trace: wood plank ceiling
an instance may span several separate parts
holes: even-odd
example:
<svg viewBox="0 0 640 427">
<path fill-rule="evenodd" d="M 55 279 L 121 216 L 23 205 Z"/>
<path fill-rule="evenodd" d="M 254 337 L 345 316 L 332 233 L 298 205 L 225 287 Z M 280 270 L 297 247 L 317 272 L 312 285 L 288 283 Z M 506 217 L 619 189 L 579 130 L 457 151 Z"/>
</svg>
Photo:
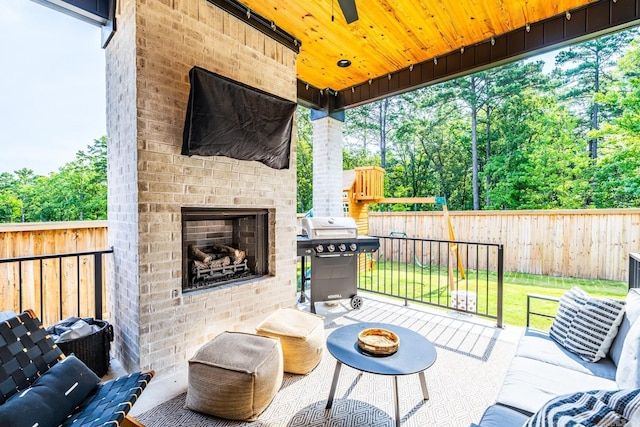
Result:
<svg viewBox="0 0 640 427">
<path fill-rule="evenodd" d="M 272 21 L 302 42 L 297 66 L 299 79 L 316 87 L 340 90 L 427 60 L 441 56 L 446 53 L 486 41 L 497 36 L 593 2 L 593 0 L 529 0 L 525 1 L 509 0 L 356 0 L 359 19 L 351 24 L 347 24 L 340 10 L 337 0 L 312 0 L 284 2 L 280 0 L 242 0 L 250 9 Z M 353 63 L 349 68 L 341 68 L 336 65 L 339 59 L 348 59 Z"/>
<path fill-rule="evenodd" d="M 356 0 L 359 20 L 347 25 L 337 0 L 284 1 L 280 0 L 241 0 L 242 5 L 275 24 L 301 42 L 297 63 L 299 85 L 308 86 L 340 96 L 337 109 L 343 109 L 376 98 L 370 94 L 364 94 L 357 100 L 344 100 L 342 94 L 381 78 L 391 78 L 391 74 L 430 61 L 437 61 L 453 51 L 461 56 L 483 44 L 489 43 L 517 30 L 531 30 L 532 25 L 559 16 L 560 26 L 555 26 L 560 35 L 556 43 L 561 43 L 571 38 L 561 21 L 571 18 L 571 14 L 583 12 L 577 19 L 584 22 L 573 24 L 579 36 L 596 30 L 589 25 L 596 15 L 611 14 L 615 3 L 624 5 L 625 23 L 638 19 L 638 0 L 459 0 L 455 1 L 437 0 Z M 352 65 L 346 68 L 337 67 L 337 61 L 348 58 Z M 591 18 L 583 11 L 597 3 L 607 8 L 592 8 Z M 607 17 L 605 26 L 614 27 L 612 20 Z M 542 42 L 538 48 L 549 48 L 550 44 Z M 543 38 L 548 30 L 540 26 Z M 384 91 L 378 97 L 391 95 Z M 476 67 L 475 63 L 466 68 L 472 69 Z M 419 86 L 421 82 L 407 87 Z M 469 61 L 462 58 L 458 62 Z"/>
</svg>

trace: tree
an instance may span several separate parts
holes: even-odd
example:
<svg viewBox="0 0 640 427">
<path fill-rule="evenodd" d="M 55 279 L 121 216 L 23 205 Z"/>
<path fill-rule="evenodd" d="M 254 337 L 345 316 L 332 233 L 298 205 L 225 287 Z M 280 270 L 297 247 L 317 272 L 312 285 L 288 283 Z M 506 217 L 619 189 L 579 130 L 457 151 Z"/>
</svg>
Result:
<svg viewBox="0 0 640 427">
<path fill-rule="evenodd" d="M 379 101 L 375 101 L 366 105 L 347 110 L 344 129 L 345 139 L 345 147 L 351 152 L 355 151 L 350 148 L 353 147 L 361 147 L 362 156 L 366 158 L 372 155 L 373 146 L 380 156 L 380 165 L 384 170 L 386 166 L 388 147 L 388 140 L 389 134 L 393 131 L 400 109 L 398 104 L 400 101 L 400 97 L 390 97 Z M 356 151 L 361 151 L 356 148 Z"/>
<path fill-rule="evenodd" d="M 297 155 L 296 162 L 297 168 L 296 172 L 297 184 L 297 212 L 306 212 L 313 208 L 313 157 L 312 134 L 312 128 L 310 120 L 310 110 L 306 108 L 298 106 L 296 114 L 296 124 L 297 134 L 296 149 Z"/>
<path fill-rule="evenodd" d="M 393 197 L 409 197 L 442 196 L 446 198 L 450 207 L 461 209 L 470 207 L 465 205 L 468 192 L 467 178 L 470 167 L 470 158 L 465 130 L 467 127 L 455 103 L 446 97 L 447 91 L 441 84 L 416 91 L 410 96 L 404 96 L 401 110 L 409 112 L 402 123 L 392 135 L 393 144 L 388 167 L 388 178 L 387 193 Z M 403 208 L 401 205 L 394 208 Z"/>
<path fill-rule="evenodd" d="M 33 187 L 36 181 L 36 177 L 32 169 L 23 168 L 15 172 L 16 178 L 16 195 L 20 201 L 21 210 L 20 217 L 20 222 L 25 222 L 27 215 L 27 207 L 30 203 L 31 200 L 34 195 Z"/>
<path fill-rule="evenodd" d="M 556 57 L 556 66 L 561 68 L 561 73 L 564 77 L 566 90 L 563 96 L 579 114 L 583 115 L 585 131 L 598 129 L 602 114 L 607 112 L 601 110 L 601 105 L 593 95 L 601 94 L 612 81 L 611 70 L 623 51 L 622 47 L 627 45 L 637 34 L 637 30 L 633 29 L 590 40 L 571 47 L 558 53 Z M 598 155 L 598 138 L 590 138 L 588 148 L 591 158 L 595 159 Z"/>
<path fill-rule="evenodd" d="M 498 111 L 505 100 L 522 92 L 525 88 L 538 85 L 545 80 L 542 74 L 542 62 L 527 63 L 520 61 L 460 78 L 446 84 L 454 93 L 456 98 L 466 109 L 470 113 L 472 170 L 473 210 L 480 210 L 480 196 L 479 175 L 481 171 L 481 161 L 478 148 L 479 141 L 478 134 L 478 127 L 480 122 L 484 117 L 485 129 L 485 162 L 491 157 L 491 125 L 494 113 Z M 491 185 L 491 175 L 486 174 L 486 184 L 487 190 Z M 486 199 L 489 205 L 490 200 Z"/>
<path fill-rule="evenodd" d="M 621 112 L 618 116 L 603 124 L 601 129 L 592 133 L 593 137 L 602 139 L 602 154 L 596 163 L 595 176 L 596 189 L 594 193 L 594 201 L 597 207 L 601 208 L 618 207 L 640 207 L 640 42 L 636 40 L 631 44 L 630 48 L 618 63 L 619 76 L 606 95 L 599 96 L 596 100 L 609 108 Z"/>
<path fill-rule="evenodd" d="M 0 176 L 0 222 L 32 222 L 107 219 L 106 143 L 106 137 L 102 137 L 88 146 L 87 152 L 78 151 L 75 160 L 60 168 L 58 172 L 53 172 L 46 176 L 36 176 L 32 170 L 24 168 L 11 174 L 5 173 Z"/>
<path fill-rule="evenodd" d="M 15 191 L 17 187 L 17 179 L 10 173 L 5 172 L 0 175 L 0 223 L 10 223 L 19 221 L 21 212 L 22 203 L 18 198 Z"/>
<path fill-rule="evenodd" d="M 576 119 L 551 96 L 544 97 L 535 94 L 533 90 L 528 90 L 521 95 L 512 97 L 505 103 L 504 113 L 495 124 L 498 131 L 495 146 L 495 154 L 489 159 L 485 173 L 492 174 L 495 185 L 489 192 L 492 203 L 491 207 L 495 209 L 532 209 L 577 208 L 584 207 L 584 194 L 588 189 L 587 169 L 588 155 L 582 148 L 583 141 L 575 137 Z"/>
</svg>

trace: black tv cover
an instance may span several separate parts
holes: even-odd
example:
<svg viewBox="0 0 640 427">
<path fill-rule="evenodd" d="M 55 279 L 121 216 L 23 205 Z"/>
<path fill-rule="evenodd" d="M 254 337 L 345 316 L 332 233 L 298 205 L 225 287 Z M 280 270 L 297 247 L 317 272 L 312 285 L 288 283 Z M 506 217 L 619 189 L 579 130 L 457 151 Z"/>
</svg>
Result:
<svg viewBox="0 0 640 427">
<path fill-rule="evenodd" d="M 289 165 L 291 140 L 296 103 L 239 83 L 199 67 L 193 67 L 189 73 L 191 86 L 183 135 L 182 155 L 221 156 L 244 160 L 254 160 L 276 169 L 288 169 Z"/>
</svg>

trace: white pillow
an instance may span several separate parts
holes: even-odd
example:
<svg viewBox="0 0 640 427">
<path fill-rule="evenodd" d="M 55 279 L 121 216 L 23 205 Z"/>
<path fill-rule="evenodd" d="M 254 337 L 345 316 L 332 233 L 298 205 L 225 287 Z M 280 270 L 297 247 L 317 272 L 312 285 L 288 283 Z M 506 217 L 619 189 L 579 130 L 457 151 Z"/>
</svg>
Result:
<svg viewBox="0 0 640 427">
<path fill-rule="evenodd" d="M 568 350 L 578 355 L 584 360 L 590 362 L 596 362 L 606 356 L 616 335 L 624 314 L 625 301 L 611 298 L 590 297 L 580 308 L 570 325 L 564 345 Z"/>
<path fill-rule="evenodd" d="M 640 320 L 637 320 L 632 326 L 626 336 L 624 344 L 622 348 L 616 371 L 616 383 L 619 388 L 640 388 Z"/>
</svg>

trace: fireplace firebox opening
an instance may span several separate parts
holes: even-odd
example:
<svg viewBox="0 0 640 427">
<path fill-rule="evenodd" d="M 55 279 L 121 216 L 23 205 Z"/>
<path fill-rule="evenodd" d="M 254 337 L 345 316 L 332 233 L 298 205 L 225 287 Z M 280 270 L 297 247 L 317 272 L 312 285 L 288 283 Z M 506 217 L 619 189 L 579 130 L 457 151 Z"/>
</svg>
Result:
<svg viewBox="0 0 640 427">
<path fill-rule="evenodd" d="M 268 274 L 269 209 L 254 209 L 183 207 L 181 211 L 182 215 L 182 230 L 183 292 L 212 288 L 231 283 L 254 279 Z"/>
</svg>

